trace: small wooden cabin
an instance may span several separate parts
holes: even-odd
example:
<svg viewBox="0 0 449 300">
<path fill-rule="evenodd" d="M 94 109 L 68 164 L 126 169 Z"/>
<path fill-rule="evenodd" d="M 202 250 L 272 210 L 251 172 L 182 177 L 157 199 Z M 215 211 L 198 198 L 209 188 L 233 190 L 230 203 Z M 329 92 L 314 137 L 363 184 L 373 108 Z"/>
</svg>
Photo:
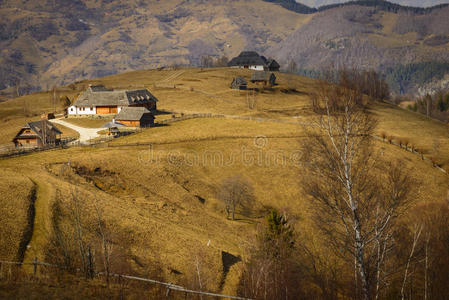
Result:
<svg viewBox="0 0 449 300">
<path fill-rule="evenodd" d="M 278 62 L 276 60 L 272 59 L 268 59 L 267 62 L 267 69 L 265 70 L 276 72 L 274 71 L 278 71 L 280 70 L 280 66 Z"/>
<path fill-rule="evenodd" d="M 40 147 L 48 145 L 55 145 L 59 142 L 62 132 L 55 126 L 47 120 L 40 120 L 42 121 L 30 122 L 23 126 L 18 133 L 14 138 L 13 141 L 16 147 Z"/>
<path fill-rule="evenodd" d="M 155 117 L 151 111 L 144 107 L 123 107 L 115 119 L 126 126 L 131 127 L 150 127 L 154 125 L 154 121 Z"/>
<path fill-rule="evenodd" d="M 251 77 L 251 80 L 249 80 L 253 83 L 262 83 L 263 85 L 267 85 L 272 86 L 276 84 L 276 76 L 271 72 L 263 71 L 265 72 L 254 72 Z"/>
<path fill-rule="evenodd" d="M 242 77 L 235 77 L 232 82 L 231 84 L 231 88 L 233 89 L 240 90 L 246 90 L 247 88 L 247 81 Z"/>
</svg>

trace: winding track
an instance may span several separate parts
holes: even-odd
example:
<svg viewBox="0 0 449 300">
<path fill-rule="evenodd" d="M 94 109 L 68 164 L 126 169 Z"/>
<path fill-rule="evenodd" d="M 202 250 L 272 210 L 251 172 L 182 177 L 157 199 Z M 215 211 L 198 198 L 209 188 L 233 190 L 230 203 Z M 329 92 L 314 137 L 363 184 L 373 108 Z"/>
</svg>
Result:
<svg viewBox="0 0 449 300">
<path fill-rule="evenodd" d="M 36 258 L 41 261 L 45 261 L 45 251 L 51 235 L 51 214 L 52 216 L 51 208 L 55 195 L 55 193 L 51 185 L 37 178 L 30 178 L 35 185 L 36 189 L 36 198 L 33 204 L 34 206 L 34 217 L 31 224 L 32 228 L 31 238 L 25 249 L 23 261 L 30 262 Z M 25 271 L 31 273 L 33 270 L 31 265 L 24 265 L 23 267 Z"/>
<path fill-rule="evenodd" d="M 79 141 L 80 143 L 84 143 L 91 139 L 93 139 L 99 137 L 98 131 L 104 130 L 104 128 L 87 128 L 78 126 L 62 120 L 63 119 L 52 119 L 54 120 L 49 120 L 53 123 L 59 124 L 74 130 L 78 132 L 80 134 Z"/>
</svg>

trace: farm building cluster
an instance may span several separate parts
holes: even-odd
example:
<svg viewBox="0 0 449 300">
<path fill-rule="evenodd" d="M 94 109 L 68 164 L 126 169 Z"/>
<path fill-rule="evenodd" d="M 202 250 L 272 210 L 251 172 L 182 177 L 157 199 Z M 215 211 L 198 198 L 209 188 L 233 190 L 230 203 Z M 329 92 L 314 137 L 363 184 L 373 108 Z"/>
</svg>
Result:
<svg viewBox="0 0 449 300">
<path fill-rule="evenodd" d="M 72 117 L 87 116 L 104 116 L 113 118 L 112 122 L 105 123 L 102 128 L 107 128 L 110 134 L 115 134 L 119 133 L 119 127 L 150 127 L 154 125 L 155 115 L 158 99 L 146 89 L 126 90 L 117 90 L 109 89 L 102 85 L 90 85 L 85 91 L 81 92 L 72 104 L 68 107 L 66 116 Z M 230 61 L 228 66 L 232 68 L 238 68 L 254 70 L 251 76 L 248 80 L 243 77 L 235 77 L 231 84 L 231 89 L 244 90 L 248 88 L 248 81 L 257 85 L 272 86 L 276 84 L 276 77 L 273 72 L 279 71 L 280 65 L 273 59 L 268 59 L 253 51 L 244 51 Z M 42 115 L 42 120 L 34 122 L 30 122 L 21 128 L 13 140 L 16 147 L 41 147 L 59 144 L 62 132 L 48 120 L 56 117 L 52 114 Z"/>
<path fill-rule="evenodd" d="M 234 68 L 240 68 L 253 70 L 256 71 L 251 74 L 250 82 L 254 84 L 260 84 L 264 86 L 272 86 L 276 84 L 276 75 L 272 72 L 279 71 L 280 65 L 273 59 L 268 59 L 264 57 L 253 51 L 245 51 L 240 53 L 240 55 L 232 59 L 228 64 L 229 67 Z M 248 83 L 245 78 L 240 76 L 234 78 L 231 84 L 231 89 L 242 90 L 246 90 L 248 87 Z"/>
<path fill-rule="evenodd" d="M 81 93 L 72 105 L 68 107 L 67 112 L 69 116 L 115 115 L 119 118 L 123 124 L 134 127 L 148 127 L 154 125 L 154 118 L 153 113 L 157 108 L 157 98 L 146 89 L 134 90 L 114 90 L 108 89 L 102 85 L 93 86 L 91 85 L 87 90 Z"/>
<path fill-rule="evenodd" d="M 154 114 L 157 108 L 158 99 L 146 89 L 134 90 L 116 90 L 108 89 L 102 85 L 90 85 L 87 90 L 81 93 L 71 106 L 67 107 L 67 116 L 105 116 L 114 118 L 112 126 L 108 127 L 110 133 L 116 131 L 118 127 L 150 127 L 154 125 Z M 55 118 L 53 114 L 46 114 L 41 116 L 42 120 L 34 122 L 30 122 L 21 128 L 13 140 L 14 145 L 18 148 L 29 148 L 53 146 L 60 144 L 60 135 L 63 133 L 47 119 Z"/>
</svg>

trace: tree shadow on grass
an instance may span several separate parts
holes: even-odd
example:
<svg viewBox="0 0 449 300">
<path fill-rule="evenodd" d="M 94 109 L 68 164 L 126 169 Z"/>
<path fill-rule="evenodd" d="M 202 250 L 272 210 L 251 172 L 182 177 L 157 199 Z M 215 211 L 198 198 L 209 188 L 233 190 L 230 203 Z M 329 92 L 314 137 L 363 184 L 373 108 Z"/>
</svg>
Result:
<svg viewBox="0 0 449 300">
<path fill-rule="evenodd" d="M 227 274 L 228 274 L 231 267 L 235 264 L 242 261 L 240 256 L 235 256 L 227 252 L 223 251 L 221 252 L 222 258 L 223 271 L 222 278 L 220 284 L 220 290 L 222 289 L 226 280 Z"/>
</svg>

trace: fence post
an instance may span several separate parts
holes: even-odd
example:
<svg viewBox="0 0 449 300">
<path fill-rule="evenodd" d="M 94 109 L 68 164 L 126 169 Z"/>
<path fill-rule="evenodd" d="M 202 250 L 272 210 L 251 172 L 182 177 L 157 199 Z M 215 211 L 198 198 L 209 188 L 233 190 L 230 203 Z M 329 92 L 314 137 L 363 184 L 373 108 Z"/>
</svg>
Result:
<svg viewBox="0 0 449 300">
<path fill-rule="evenodd" d="M 37 269 L 37 261 L 38 263 L 37 257 L 35 257 L 33 263 L 33 273 L 34 277 L 36 277 Z"/>
<path fill-rule="evenodd" d="M 171 297 L 170 296 L 170 288 L 171 287 L 167 286 L 166 295 L 167 298 Z"/>
</svg>

